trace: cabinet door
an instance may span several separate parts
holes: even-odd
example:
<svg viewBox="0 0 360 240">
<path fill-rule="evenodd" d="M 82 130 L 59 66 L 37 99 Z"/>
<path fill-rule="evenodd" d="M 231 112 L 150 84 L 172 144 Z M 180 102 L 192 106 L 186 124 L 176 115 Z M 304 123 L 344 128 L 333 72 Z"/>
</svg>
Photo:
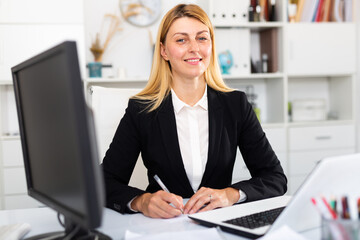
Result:
<svg viewBox="0 0 360 240">
<path fill-rule="evenodd" d="M 3 170 L 4 178 L 4 182 L 3 180 L 4 185 L 3 187 L 5 196 L 7 194 L 25 194 L 27 191 L 26 179 L 25 174 L 24 168 L 9 168 Z"/>
<path fill-rule="evenodd" d="M 79 54 L 80 62 L 84 63 L 85 49 L 84 45 L 83 26 L 81 25 L 0 25 L 0 80 L 11 80 L 11 67 L 12 67 L 29 58 L 65 40 L 72 40 L 77 41 Z"/>
<path fill-rule="evenodd" d="M 19 139 L 13 140 L 3 140 L 1 143 L 2 155 L 1 155 L 3 163 L 3 166 L 6 167 L 23 166 L 23 158 L 21 146 L 21 143 Z"/>
<path fill-rule="evenodd" d="M 288 73 L 296 75 L 309 75 L 350 74 L 355 72 L 356 60 L 356 37 L 356 25 L 351 23 L 341 24 L 330 24 L 324 23 L 322 24 L 292 24 L 288 26 L 288 32 L 287 36 L 288 46 L 287 54 L 288 66 Z"/>
<path fill-rule="evenodd" d="M 343 155 L 355 153 L 355 148 L 345 148 L 343 149 L 329 149 L 325 150 L 307 151 L 302 151 L 290 152 L 289 155 L 289 173 L 291 176 L 302 175 L 308 175 L 320 160 L 326 157 L 338 156 Z"/>
<path fill-rule="evenodd" d="M 294 127 L 289 129 L 289 147 L 290 151 L 294 151 L 326 149 L 330 149 L 355 148 L 355 127 L 352 125 L 340 125 L 338 126 L 304 127 Z"/>
<path fill-rule="evenodd" d="M 5 23 L 83 23 L 83 0 L 30 0 L 0 0 L 0 22 Z"/>
</svg>

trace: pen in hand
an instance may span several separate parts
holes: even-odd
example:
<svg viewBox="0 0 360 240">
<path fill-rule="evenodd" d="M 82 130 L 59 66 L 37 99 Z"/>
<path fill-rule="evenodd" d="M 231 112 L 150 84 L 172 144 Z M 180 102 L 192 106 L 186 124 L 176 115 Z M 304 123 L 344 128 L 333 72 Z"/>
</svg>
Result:
<svg viewBox="0 0 360 240">
<path fill-rule="evenodd" d="M 165 185 L 157 175 L 155 173 L 154 178 L 161 188 L 165 191 L 169 193 L 170 193 L 170 192 Z M 180 210 L 183 214 L 183 209 L 181 209 Z"/>
</svg>

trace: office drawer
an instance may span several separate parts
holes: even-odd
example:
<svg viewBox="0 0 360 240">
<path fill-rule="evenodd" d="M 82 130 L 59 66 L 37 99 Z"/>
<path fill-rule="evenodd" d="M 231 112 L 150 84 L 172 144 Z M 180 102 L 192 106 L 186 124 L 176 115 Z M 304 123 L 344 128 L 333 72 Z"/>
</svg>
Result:
<svg viewBox="0 0 360 240">
<path fill-rule="evenodd" d="M 26 179 L 25 174 L 24 168 L 9 168 L 3 170 L 4 178 L 4 184 L 3 188 L 4 190 L 4 194 L 11 194 L 26 193 L 27 191 Z"/>
<path fill-rule="evenodd" d="M 331 126 L 303 127 L 294 127 L 289 129 L 289 148 L 291 151 L 302 150 L 319 149 L 344 148 L 355 147 L 355 127 L 352 125 L 343 125 L 341 126 Z"/>
<path fill-rule="evenodd" d="M 5 140 L 1 141 L 2 156 L 3 164 L 4 167 L 15 166 L 23 166 L 23 157 L 22 152 L 20 139 L 14 139 L 12 140 Z"/>
<path fill-rule="evenodd" d="M 15 195 L 13 196 L 5 196 L 4 201 L 4 209 L 8 210 L 13 209 L 31 208 L 42 207 L 45 205 L 32 198 L 27 195 Z"/>
<path fill-rule="evenodd" d="M 317 163 L 317 162 L 326 157 L 342 155 L 350 154 L 355 153 L 355 148 L 346 148 L 344 149 L 329 149 L 325 151 L 323 150 L 312 151 L 292 152 L 289 153 L 289 175 L 292 176 L 297 175 L 306 174 L 310 173 Z"/>
<path fill-rule="evenodd" d="M 286 151 L 286 132 L 285 128 L 265 128 L 263 129 L 272 147 L 275 152 Z"/>
</svg>

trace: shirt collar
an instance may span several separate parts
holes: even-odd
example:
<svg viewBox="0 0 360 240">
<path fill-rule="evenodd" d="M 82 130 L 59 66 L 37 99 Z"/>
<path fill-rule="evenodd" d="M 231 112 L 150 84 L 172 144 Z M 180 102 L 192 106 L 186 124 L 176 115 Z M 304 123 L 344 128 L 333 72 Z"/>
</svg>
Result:
<svg viewBox="0 0 360 240">
<path fill-rule="evenodd" d="M 182 108 L 187 107 L 191 107 L 191 106 L 185 103 L 179 99 L 173 89 L 171 89 L 173 106 L 174 106 L 174 111 L 175 109 L 176 114 L 179 113 Z M 205 110 L 207 111 L 208 109 L 207 92 L 207 86 L 206 84 L 206 88 L 202 97 L 193 107 L 193 108 L 199 106 Z"/>
</svg>

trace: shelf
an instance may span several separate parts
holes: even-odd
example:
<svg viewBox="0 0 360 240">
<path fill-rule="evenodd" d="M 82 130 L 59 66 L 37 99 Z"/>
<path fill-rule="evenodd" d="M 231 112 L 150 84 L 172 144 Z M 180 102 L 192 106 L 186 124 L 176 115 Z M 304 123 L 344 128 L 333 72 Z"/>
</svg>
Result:
<svg viewBox="0 0 360 240">
<path fill-rule="evenodd" d="M 261 123 L 262 128 L 265 129 L 281 128 L 284 128 L 285 126 L 285 124 L 283 123 Z"/>
<path fill-rule="evenodd" d="M 342 73 L 336 73 L 332 74 L 326 73 L 308 74 L 287 74 L 288 78 L 310 78 L 308 79 L 315 78 L 334 77 L 351 77 L 355 74 L 354 72 L 350 73 L 349 72 L 346 72 Z"/>
<path fill-rule="evenodd" d="M 319 126 L 326 126 L 333 125 L 331 126 L 341 125 L 345 125 L 352 124 L 356 123 L 352 120 L 327 120 L 323 121 L 317 121 L 299 122 L 289 122 L 288 125 L 290 127 L 302 127 Z"/>
<path fill-rule="evenodd" d="M 245 75 L 222 75 L 223 79 L 228 80 L 246 79 L 274 79 L 283 78 L 284 76 L 284 74 L 282 73 L 253 73 L 255 74 Z"/>
<path fill-rule="evenodd" d="M 147 82 L 148 80 L 144 78 L 129 78 L 125 79 L 113 78 L 85 78 L 85 82 L 93 84 L 110 83 L 128 83 L 139 82 L 144 83 L 142 82 Z"/>
<path fill-rule="evenodd" d="M 219 25 L 214 25 L 215 28 L 248 28 L 255 29 L 259 30 L 267 28 L 277 28 L 285 26 L 283 22 L 246 22 L 244 23 L 233 24 Z"/>
<path fill-rule="evenodd" d="M 5 140 L 3 141 L 10 140 L 19 140 L 20 139 L 20 135 L 14 135 L 8 136 L 2 135 L 4 136 L 0 136 L 0 140 Z"/>
</svg>

